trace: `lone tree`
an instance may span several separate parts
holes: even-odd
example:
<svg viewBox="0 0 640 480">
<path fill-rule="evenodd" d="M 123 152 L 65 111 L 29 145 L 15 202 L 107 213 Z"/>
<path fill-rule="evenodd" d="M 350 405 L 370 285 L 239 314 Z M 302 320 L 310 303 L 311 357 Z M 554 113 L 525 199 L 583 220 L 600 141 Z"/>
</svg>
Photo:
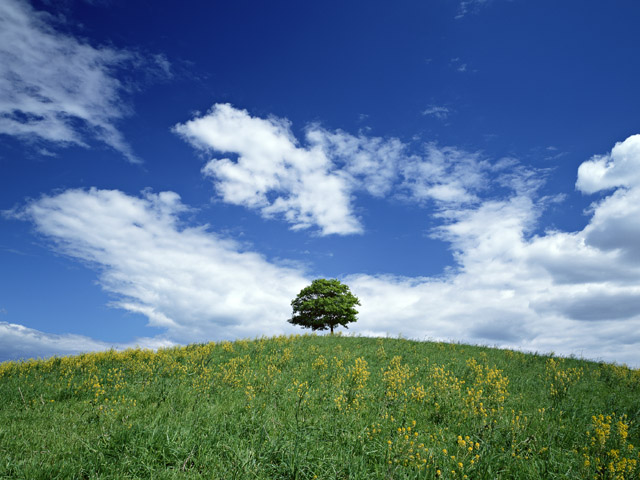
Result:
<svg viewBox="0 0 640 480">
<path fill-rule="evenodd" d="M 348 286 L 335 279 L 316 279 L 307 287 L 301 290 L 297 297 L 291 303 L 293 310 L 292 318 L 288 320 L 289 323 L 312 329 L 313 331 L 330 329 L 332 335 L 335 326 L 341 325 L 348 329 L 346 324 L 357 321 L 355 305 L 360 305 L 359 299 L 352 294 Z"/>
</svg>

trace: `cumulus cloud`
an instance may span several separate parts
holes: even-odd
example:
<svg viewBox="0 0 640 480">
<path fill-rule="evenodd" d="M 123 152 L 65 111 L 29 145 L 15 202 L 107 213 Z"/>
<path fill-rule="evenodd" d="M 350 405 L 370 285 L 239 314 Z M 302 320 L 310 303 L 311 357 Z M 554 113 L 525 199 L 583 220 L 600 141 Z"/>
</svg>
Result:
<svg viewBox="0 0 640 480">
<path fill-rule="evenodd" d="M 57 335 L 43 332 L 20 325 L 6 322 L 0 322 L 0 361 L 50 357 L 55 356 L 73 355 L 88 352 L 107 350 L 111 348 L 119 350 L 138 347 L 155 349 L 175 345 L 171 341 L 158 338 L 141 338 L 132 342 L 112 344 L 95 340 L 85 336 L 71 334 Z"/>
<path fill-rule="evenodd" d="M 140 162 L 115 125 L 117 121 L 130 112 L 123 105 L 122 94 L 125 88 L 114 73 L 124 66 L 131 66 L 136 57 L 127 52 L 104 47 L 97 48 L 53 29 L 52 18 L 44 12 L 36 12 L 25 0 L 5 0 L 0 3 L 0 133 L 30 140 L 39 140 L 63 146 L 72 144 L 87 147 L 87 137 L 94 137 L 120 152 L 131 162 Z"/>
<path fill-rule="evenodd" d="M 609 154 L 594 157 L 579 167 L 576 187 L 584 193 L 592 193 L 617 188 L 611 195 L 593 204 L 591 210 L 593 214 L 592 220 L 585 230 L 585 243 L 595 248 L 615 254 L 635 264 L 640 260 L 640 189 L 640 135 L 634 135 L 615 145 Z"/>
<path fill-rule="evenodd" d="M 399 331 L 411 337 L 448 339 L 485 343 L 531 350 L 583 355 L 588 358 L 612 360 L 640 367 L 640 336 L 635 334 L 640 326 L 640 257 L 638 253 L 640 234 L 640 201 L 634 163 L 640 167 L 640 153 L 633 148 L 638 139 L 634 136 L 617 145 L 610 154 L 590 160 L 579 168 L 578 186 L 593 172 L 590 163 L 603 164 L 615 181 L 600 173 L 592 177 L 600 180 L 588 184 L 607 189 L 614 184 L 621 187 L 591 207 L 589 224 L 579 232 L 548 231 L 539 235 L 532 235 L 544 206 L 544 199 L 537 199 L 532 188 L 519 189 L 506 199 L 484 199 L 475 204 L 444 210 L 441 214 L 445 223 L 434 231 L 435 236 L 450 243 L 458 266 L 441 277 L 415 279 L 380 275 L 353 275 L 348 279 L 354 292 L 362 299 L 362 320 L 358 327 L 364 332 L 377 335 Z M 615 169 L 627 171 L 628 175 L 618 174 Z"/>
<path fill-rule="evenodd" d="M 286 119 L 252 117 L 248 112 L 226 104 L 217 104 L 205 115 L 175 126 L 173 130 L 199 150 L 233 154 L 237 158 L 221 158 L 210 160 L 203 168 L 204 175 L 212 179 L 217 193 L 223 201 L 257 210 L 267 219 L 279 214 L 297 230 L 318 226 L 322 235 L 362 233 L 364 227 L 355 216 L 353 202 L 359 193 L 364 192 L 375 197 L 400 197 L 413 202 L 433 201 L 439 204 L 461 204 L 478 201 L 477 193 L 488 186 L 488 172 L 514 168 L 516 164 L 502 161 L 492 165 L 479 154 L 450 147 L 439 147 L 433 143 L 425 145 L 423 154 L 408 154 L 409 146 L 398 139 L 352 135 L 341 130 L 330 131 L 316 124 L 308 125 L 305 131 L 306 145 L 301 145 L 291 131 L 290 124 Z M 514 178 L 524 178 L 523 174 L 513 171 Z"/>
<path fill-rule="evenodd" d="M 628 137 L 625 141 L 616 143 L 610 153 L 605 155 L 597 155 L 579 166 L 576 187 L 583 192 L 589 194 L 618 187 L 640 187 L 640 134 Z"/>
<path fill-rule="evenodd" d="M 348 180 L 332 171 L 332 163 L 320 148 L 307 148 L 299 146 L 286 120 L 274 118 L 264 119 L 252 117 L 244 110 L 236 109 L 226 103 L 214 106 L 206 115 L 175 126 L 174 130 L 193 145 L 203 149 L 235 154 L 237 159 L 223 158 L 210 160 L 202 170 L 205 175 L 212 178 L 217 192 L 225 202 L 257 209 L 266 217 L 281 215 L 296 229 L 303 229 L 318 225 L 323 235 L 360 233 L 362 228 L 352 209 Z"/>
<path fill-rule="evenodd" d="M 119 191 L 90 189 L 86 190 L 69 190 L 54 196 L 45 196 L 28 204 L 13 215 L 32 222 L 40 233 L 52 239 L 57 250 L 86 263 L 100 272 L 100 284 L 115 297 L 113 306 L 147 316 L 149 325 L 166 329 L 166 338 L 179 342 L 189 342 L 250 336 L 258 332 L 284 332 L 290 312 L 289 302 L 307 282 L 298 271 L 270 263 L 259 254 L 244 250 L 234 242 L 208 231 L 205 227 L 186 227 L 181 224 L 180 216 L 187 209 L 174 192 L 148 193 L 141 197 L 129 196 Z"/>
<path fill-rule="evenodd" d="M 485 204 L 471 210 L 443 229 L 456 253 L 457 267 L 440 277 L 416 278 L 394 277 L 383 275 L 352 275 L 346 279 L 362 303 L 360 320 L 355 328 L 358 332 L 371 335 L 401 334 L 414 338 L 448 340 L 486 344 L 534 351 L 581 355 L 588 358 L 622 362 L 639 367 L 640 337 L 631 335 L 640 328 L 640 289 L 632 285 L 640 273 L 639 265 L 630 266 L 618 258 L 616 263 L 608 266 L 609 279 L 599 276 L 603 263 L 610 259 L 606 252 L 590 252 L 600 258 L 581 261 L 579 253 L 570 249 L 570 242 L 565 250 L 546 253 L 543 245 L 556 241 L 554 232 L 542 237 L 527 236 L 527 228 L 537 215 L 534 204 L 522 198 L 515 198 L 508 201 Z M 567 264 L 564 255 L 575 255 Z M 573 270 L 577 264 L 580 270 L 578 274 Z"/>
</svg>

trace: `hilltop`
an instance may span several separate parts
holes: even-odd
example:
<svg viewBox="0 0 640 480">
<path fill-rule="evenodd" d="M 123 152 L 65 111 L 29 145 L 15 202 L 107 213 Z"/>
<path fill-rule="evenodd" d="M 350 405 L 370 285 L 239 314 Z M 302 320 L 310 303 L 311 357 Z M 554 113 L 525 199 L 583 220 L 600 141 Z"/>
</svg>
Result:
<svg viewBox="0 0 640 480">
<path fill-rule="evenodd" d="M 205 478 L 390 479 L 597 478 L 640 478 L 640 371 L 622 366 L 465 345 L 390 339 L 304 335 L 201 344 L 154 351 L 144 350 L 110 351 L 76 356 L 0 364 L 0 478 Z"/>
</svg>

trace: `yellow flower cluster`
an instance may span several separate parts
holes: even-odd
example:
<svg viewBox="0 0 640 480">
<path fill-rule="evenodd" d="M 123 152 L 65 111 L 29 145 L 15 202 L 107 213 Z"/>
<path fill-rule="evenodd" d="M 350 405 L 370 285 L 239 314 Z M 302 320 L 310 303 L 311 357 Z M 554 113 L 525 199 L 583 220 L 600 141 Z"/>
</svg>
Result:
<svg viewBox="0 0 640 480">
<path fill-rule="evenodd" d="M 319 355 L 312 363 L 312 367 L 316 370 L 323 372 L 324 371 L 328 368 L 328 363 L 326 359 L 323 355 Z"/>
<path fill-rule="evenodd" d="M 267 378 L 272 379 L 282 372 L 281 371 L 276 364 L 272 363 L 268 363 L 267 368 Z"/>
<path fill-rule="evenodd" d="M 587 432 L 588 444 L 583 448 L 584 470 L 590 477 L 597 480 L 604 479 L 627 480 L 640 478 L 640 453 L 636 447 L 628 441 L 629 422 L 625 414 L 617 420 L 616 413 L 608 415 L 599 414 L 592 417 L 592 429 Z"/>
<path fill-rule="evenodd" d="M 416 420 L 395 419 L 393 415 L 386 412 L 379 421 L 366 428 L 363 438 L 375 445 L 370 451 L 377 452 L 383 446 L 386 450 L 386 462 L 391 469 L 429 470 L 430 474 L 425 472 L 426 478 L 440 477 L 458 479 L 472 478 L 480 460 L 480 442 L 472 439 L 469 435 L 459 435 L 452 437 L 447 428 L 439 428 L 429 432 L 419 429 Z M 391 472 L 389 478 L 397 478 Z M 398 476 L 404 478 L 403 473 Z"/>
<path fill-rule="evenodd" d="M 363 357 L 359 357 L 354 360 L 354 365 L 349 367 L 347 371 L 347 390 L 342 389 L 334 399 L 334 404 L 339 411 L 346 411 L 357 410 L 363 406 L 365 394 L 364 393 L 370 374 L 367 361 Z"/>
<path fill-rule="evenodd" d="M 386 370 L 383 371 L 382 379 L 385 386 L 386 397 L 391 400 L 396 400 L 402 397 L 406 397 L 407 393 L 405 387 L 412 377 L 414 373 L 408 365 L 402 363 L 402 356 L 394 356 Z"/>
<path fill-rule="evenodd" d="M 612 364 L 603 364 L 601 367 L 603 374 L 612 378 L 615 383 L 620 383 L 632 387 L 636 387 L 640 386 L 640 369 L 630 369 L 629 367 Z"/>
<path fill-rule="evenodd" d="M 309 385 L 308 381 L 299 381 L 294 379 L 292 388 L 289 389 L 289 391 L 295 391 L 297 400 L 300 402 L 304 402 L 309 391 Z"/>
<path fill-rule="evenodd" d="M 254 400 L 255 400 L 256 394 L 255 388 L 251 385 L 247 385 L 245 388 L 246 402 L 246 408 L 249 409 L 251 408 Z"/>
<path fill-rule="evenodd" d="M 549 384 L 549 394 L 552 400 L 556 402 L 564 398 L 572 385 L 579 381 L 583 374 L 583 368 L 562 368 L 564 363 L 564 359 L 557 360 L 553 358 L 549 358 L 547 361 L 545 371 L 546 379 Z"/>
<path fill-rule="evenodd" d="M 396 465 L 406 467 L 414 467 L 419 469 L 432 467 L 430 461 L 432 456 L 429 450 L 421 439 L 421 434 L 415 429 L 416 423 L 414 419 L 409 426 L 397 427 L 391 439 L 387 440 L 387 463 L 391 465 Z"/>
<path fill-rule="evenodd" d="M 422 384 L 418 384 L 416 385 L 411 387 L 410 392 L 411 400 L 419 403 L 423 403 L 426 400 L 427 396 L 427 392 Z"/>
<path fill-rule="evenodd" d="M 436 410 L 438 410 L 442 407 L 451 408 L 456 408 L 460 403 L 461 394 L 465 381 L 459 379 L 451 372 L 440 366 L 436 365 L 431 368 L 430 375 L 430 380 L 432 384 L 431 393 L 434 399 Z"/>
<path fill-rule="evenodd" d="M 362 390 L 365 388 L 370 375 L 368 368 L 368 363 L 363 357 L 359 357 L 355 359 L 354 365 L 349 367 L 348 372 L 349 377 L 351 382 L 356 390 Z"/>
<path fill-rule="evenodd" d="M 509 430 L 511 449 L 511 455 L 513 458 L 520 459 L 529 460 L 534 453 L 534 445 L 529 441 L 521 441 L 524 435 L 530 422 L 530 418 L 521 411 L 511 410 L 510 431 Z M 538 412 L 543 415 L 544 408 Z"/>
<path fill-rule="evenodd" d="M 281 363 L 285 364 L 289 362 L 293 359 L 293 352 L 292 348 L 288 347 L 287 347 L 283 349 Z"/>
<path fill-rule="evenodd" d="M 471 412 L 475 415 L 483 417 L 487 417 L 489 412 L 494 413 L 502 411 L 503 405 L 508 395 L 507 388 L 510 380 L 503 374 L 502 370 L 479 364 L 473 357 L 466 362 L 467 367 L 470 369 L 473 380 L 473 385 L 467 388 L 467 394 L 465 401 Z"/>
<path fill-rule="evenodd" d="M 450 456 L 450 465 L 452 468 L 451 472 L 455 478 L 456 477 L 465 479 L 468 478 L 465 472 L 469 472 L 476 466 L 480 459 L 480 443 L 477 441 L 474 442 L 467 434 L 466 436 L 458 435 L 456 441 L 457 445 L 456 454 L 455 456 Z"/>
<path fill-rule="evenodd" d="M 218 377 L 219 381 L 236 388 L 241 386 L 245 379 L 245 375 L 248 370 L 248 365 L 250 361 L 250 357 L 247 355 L 242 357 L 236 357 L 232 358 L 227 362 L 221 365 Z"/>
</svg>

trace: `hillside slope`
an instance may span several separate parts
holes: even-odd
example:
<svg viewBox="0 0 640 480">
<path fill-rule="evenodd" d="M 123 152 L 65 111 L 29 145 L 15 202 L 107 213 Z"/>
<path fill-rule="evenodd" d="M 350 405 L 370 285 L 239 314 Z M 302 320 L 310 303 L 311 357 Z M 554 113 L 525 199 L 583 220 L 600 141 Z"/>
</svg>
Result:
<svg viewBox="0 0 640 480">
<path fill-rule="evenodd" d="M 38 361 L 0 363 L 0 478 L 233 478 L 364 479 L 445 478 L 449 479 L 538 478 L 640 478 L 640 371 L 612 365 L 473 346 L 391 339 L 307 335 L 194 345 L 151 352 L 142 350 L 114 351 Z"/>
</svg>

